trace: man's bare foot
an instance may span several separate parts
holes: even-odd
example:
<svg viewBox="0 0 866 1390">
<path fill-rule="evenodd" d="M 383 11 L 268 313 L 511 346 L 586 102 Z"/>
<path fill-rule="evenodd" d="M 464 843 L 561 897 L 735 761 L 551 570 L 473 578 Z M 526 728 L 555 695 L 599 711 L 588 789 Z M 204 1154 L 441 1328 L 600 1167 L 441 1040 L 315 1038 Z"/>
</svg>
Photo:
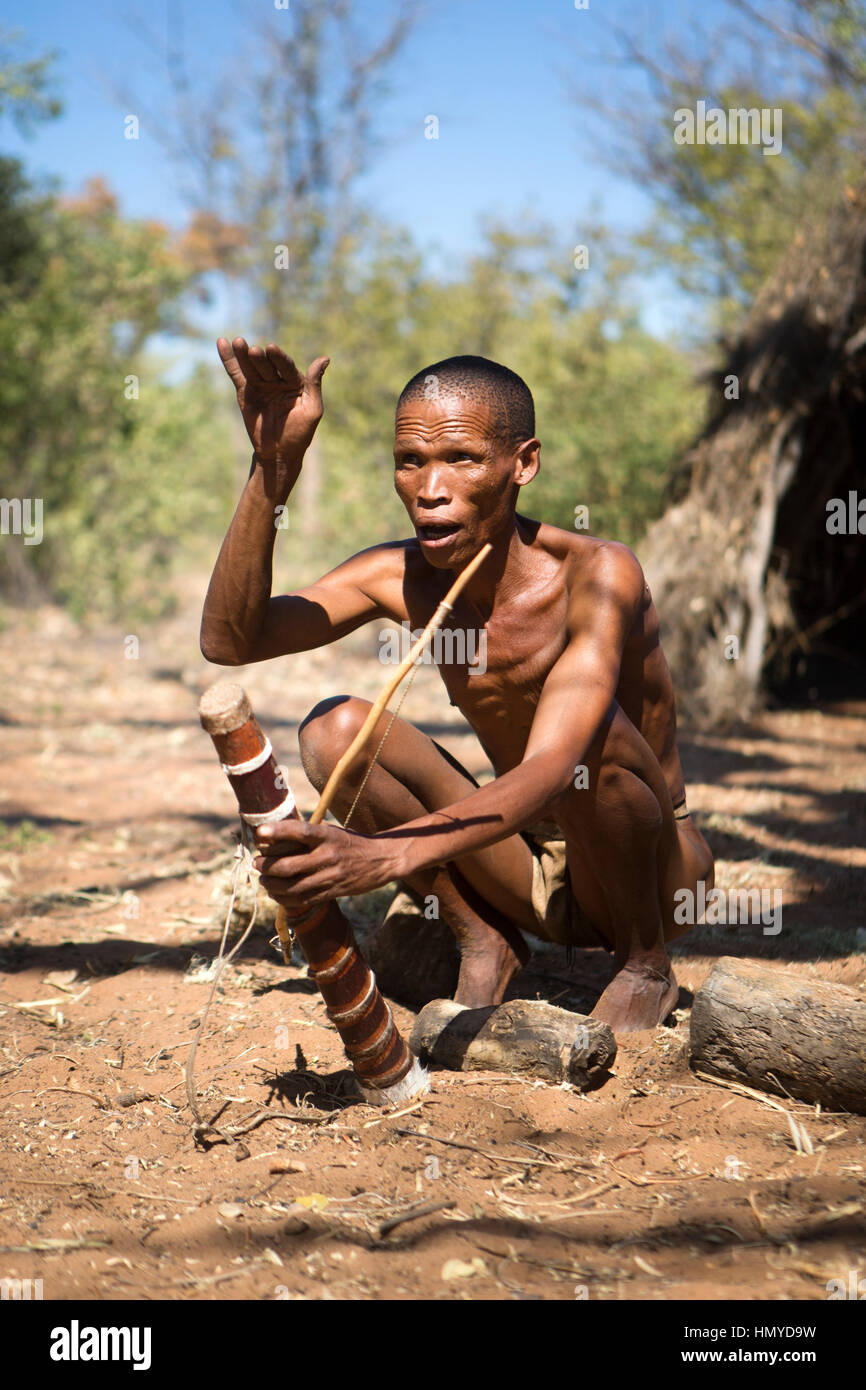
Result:
<svg viewBox="0 0 866 1390">
<path fill-rule="evenodd" d="M 494 929 L 486 928 L 481 931 L 473 931 L 470 937 L 461 942 L 461 960 L 457 990 L 454 995 L 454 1001 L 473 1009 L 501 1003 L 510 980 L 527 962 L 530 952 L 522 938 L 512 944 Z"/>
<path fill-rule="evenodd" d="M 591 1016 L 609 1025 L 615 1035 L 654 1028 L 663 1022 L 676 1006 L 678 998 L 678 986 L 671 966 L 664 972 L 634 963 L 623 966 L 609 983 L 592 1011 Z"/>
</svg>

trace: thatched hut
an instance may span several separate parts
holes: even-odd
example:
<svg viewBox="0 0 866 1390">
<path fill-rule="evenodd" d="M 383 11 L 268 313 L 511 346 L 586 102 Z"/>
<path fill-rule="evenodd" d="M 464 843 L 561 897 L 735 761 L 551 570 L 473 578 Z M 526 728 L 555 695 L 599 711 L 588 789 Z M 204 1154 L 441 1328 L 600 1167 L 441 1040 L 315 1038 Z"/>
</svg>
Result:
<svg viewBox="0 0 866 1390">
<path fill-rule="evenodd" d="M 674 501 L 638 549 L 662 617 L 663 639 L 684 708 L 703 722 L 719 722 L 750 714 L 770 690 L 789 697 L 827 696 L 834 686 L 866 694 L 866 186 L 847 193 L 829 217 L 806 219 L 755 302 L 715 381 L 718 405 L 699 444 L 689 456 Z"/>
</svg>

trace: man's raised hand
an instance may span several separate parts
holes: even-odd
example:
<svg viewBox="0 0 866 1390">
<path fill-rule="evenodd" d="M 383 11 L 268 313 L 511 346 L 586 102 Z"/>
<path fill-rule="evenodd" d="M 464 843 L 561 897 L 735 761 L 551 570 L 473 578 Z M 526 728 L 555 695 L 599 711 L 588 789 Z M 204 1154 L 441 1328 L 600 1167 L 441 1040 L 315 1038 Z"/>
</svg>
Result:
<svg viewBox="0 0 866 1390">
<path fill-rule="evenodd" d="M 263 463 L 280 462 L 299 463 L 310 443 L 323 413 L 322 377 L 330 359 L 326 357 L 317 358 L 303 375 L 291 358 L 277 345 L 269 344 L 266 349 L 250 345 L 240 336 L 230 342 L 221 336 L 217 341 L 219 356 L 237 392 L 238 404 L 257 457 Z"/>
</svg>

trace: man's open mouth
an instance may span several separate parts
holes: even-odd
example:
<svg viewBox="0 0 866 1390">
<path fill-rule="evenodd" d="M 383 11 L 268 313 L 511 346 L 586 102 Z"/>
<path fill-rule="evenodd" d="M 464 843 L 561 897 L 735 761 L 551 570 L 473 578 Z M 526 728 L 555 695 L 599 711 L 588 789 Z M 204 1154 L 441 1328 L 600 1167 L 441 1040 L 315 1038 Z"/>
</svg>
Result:
<svg viewBox="0 0 866 1390">
<path fill-rule="evenodd" d="M 416 524 L 416 530 L 419 540 L 423 543 L 430 545 L 445 544 L 461 530 L 460 524 L 455 522 L 429 522 Z"/>
</svg>

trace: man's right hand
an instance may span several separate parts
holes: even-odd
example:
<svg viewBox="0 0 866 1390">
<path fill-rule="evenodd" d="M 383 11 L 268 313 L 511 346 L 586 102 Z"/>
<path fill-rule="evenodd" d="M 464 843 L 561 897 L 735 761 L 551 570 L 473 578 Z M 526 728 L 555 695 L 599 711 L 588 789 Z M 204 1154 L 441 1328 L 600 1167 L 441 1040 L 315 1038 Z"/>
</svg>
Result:
<svg viewBox="0 0 866 1390">
<path fill-rule="evenodd" d="M 216 341 L 220 358 L 237 391 L 238 404 L 257 459 L 264 463 L 286 463 L 299 465 L 323 414 L 322 377 L 330 359 L 326 357 L 315 359 L 304 376 L 282 349 L 272 343 L 265 348 L 249 346 L 243 338 L 235 338 L 232 343 L 221 337 Z"/>
</svg>

